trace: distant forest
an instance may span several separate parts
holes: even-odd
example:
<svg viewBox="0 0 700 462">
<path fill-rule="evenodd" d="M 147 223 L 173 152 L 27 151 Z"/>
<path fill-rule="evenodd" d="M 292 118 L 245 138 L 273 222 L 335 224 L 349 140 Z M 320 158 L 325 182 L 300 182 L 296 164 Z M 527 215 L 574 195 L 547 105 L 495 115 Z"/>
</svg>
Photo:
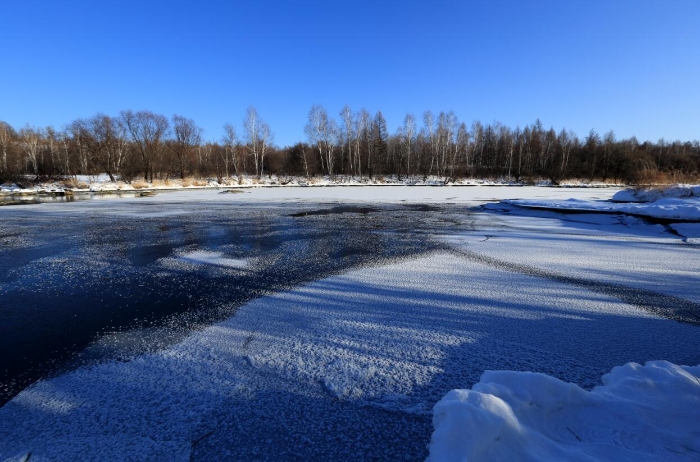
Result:
<svg viewBox="0 0 700 462">
<path fill-rule="evenodd" d="M 592 130 L 583 138 L 565 129 L 544 128 L 539 119 L 529 126 L 512 128 L 497 122 L 490 124 L 474 121 L 468 126 L 452 112 L 425 112 L 419 121 L 413 114 L 406 115 L 401 126 L 391 135 L 381 111 L 373 115 L 363 109 L 355 113 L 346 105 L 334 119 L 322 106 L 314 105 L 309 112 L 304 130 L 305 139 L 292 146 L 279 147 L 274 144 L 273 131 L 251 106 L 243 117 L 243 131 L 239 134 L 232 124 L 224 124 L 224 137 L 217 141 L 203 141 L 201 128 L 191 119 L 177 115 L 171 118 L 148 111 L 125 111 L 113 116 L 99 113 L 89 118 L 76 120 L 60 129 L 27 126 L 17 129 L 0 120 L 0 181 L 44 181 L 80 175 L 108 174 L 113 180 L 165 180 L 175 178 L 216 178 L 219 182 L 244 176 L 312 177 L 321 175 L 376 179 L 386 176 L 420 179 L 437 176 L 446 183 L 463 178 L 486 178 L 528 182 L 545 179 L 555 184 L 568 179 L 649 184 L 698 181 L 700 167 L 700 141 L 674 141 L 640 142 L 635 138 L 617 139 L 612 130 L 602 135 Z"/>
</svg>

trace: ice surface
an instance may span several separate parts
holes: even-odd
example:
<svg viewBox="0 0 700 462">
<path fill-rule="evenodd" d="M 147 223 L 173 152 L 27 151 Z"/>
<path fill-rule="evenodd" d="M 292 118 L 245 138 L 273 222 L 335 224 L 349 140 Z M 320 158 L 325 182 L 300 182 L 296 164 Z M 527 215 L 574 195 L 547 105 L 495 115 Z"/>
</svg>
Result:
<svg viewBox="0 0 700 462">
<path fill-rule="evenodd" d="M 616 213 L 623 213 L 640 216 L 668 220 L 693 221 L 700 221 L 700 186 L 677 186 L 661 190 L 624 190 L 615 194 L 611 199 L 616 202 L 594 200 L 584 200 L 571 198 L 566 201 L 547 199 L 543 200 L 535 199 L 521 199 L 505 201 L 519 206 L 544 209 Z"/>
<path fill-rule="evenodd" d="M 684 241 L 693 244 L 700 244 L 700 223 L 674 223 L 669 225 L 673 230 L 683 237 Z"/>
<path fill-rule="evenodd" d="M 619 284 L 657 292 L 700 303 L 700 286 L 697 281 L 700 274 L 700 248 L 688 245 L 689 239 L 669 233 L 665 226 L 645 223 L 635 217 L 598 214 L 580 214 L 564 216 L 558 213 L 515 208 L 506 210 L 510 213 L 487 213 L 478 219 L 481 224 L 474 233 L 445 234 L 442 238 L 454 248 L 492 259 L 491 264 L 510 263 L 555 275 L 608 284 Z M 673 228 L 690 236 L 697 236 L 699 224 L 674 224 Z"/>
<path fill-rule="evenodd" d="M 686 302 L 693 308 L 700 302 L 698 250 L 661 225 L 648 224 L 636 218 L 594 214 L 566 215 L 496 204 L 480 211 L 467 207 L 514 197 L 541 199 L 552 197 L 607 201 L 616 191 L 600 189 L 393 186 L 382 188 L 271 188 L 221 195 L 216 191 L 183 192 L 105 203 L 94 202 L 36 205 L 30 211 L 59 219 L 65 214 L 139 219 L 164 212 L 153 204 L 167 204 L 173 214 L 186 210 L 182 202 L 203 203 L 199 217 L 207 213 L 207 202 L 237 213 L 239 204 L 253 204 L 261 210 L 274 204 L 298 204 L 311 210 L 349 203 L 458 203 L 460 208 L 438 217 L 473 221 L 472 231 L 459 232 L 446 226 L 432 237 L 443 242 L 442 251 L 381 266 L 372 266 L 318 280 L 295 289 L 262 297 L 242 306 L 232 318 L 187 336 L 182 342 L 155 353 L 92 365 L 35 383 L 0 409 L 0 460 L 19 460 L 31 453 L 31 460 L 240 460 L 421 459 L 427 456 L 433 405 L 452 389 L 468 387 L 480 380 L 516 391 L 517 372 L 483 374 L 485 370 L 532 371 L 543 374 L 525 374 L 529 399 L 544 399 L 550 390 L 573 418 L 569 428 L 581 438 L 591 436 L 578 423 L 567 398 L 600 399 L 622 429 L 615 437 L 624 444 L 637 428 L 634 420 L 625 421 L 619 384 L 602 394 L 599 390 L 621 381 L 604 379 L 604 386 L 591 391 L 604 373 L 621 364 L 662 359 L 678 364 L 700 364 L 698 326 L 670 321 L 643 307 Z M 188 245 L 155 259 L 153 266 L 166 269 L 171 265 L 240 273 L 256 263 L 233 252 Z M 539 449 L 556 451 L 533 413 L 532 422 L 507 400 L 526 397 L 477 388 L 468 393 L 494 394 L 479 401 L 507 416 L 515 427 L 527 428 L 526 455 Z M 641 383 L 685 391 L 683 383 L 644 373 Z M 557 427 L 566 443 L 577 439 L 566 427 Z M 693 372 L 697 370 L 655 366 L 660 370 Z M 650 443 L 662 438 L 647 427 Z M 657 412 L 659 422 L 674 415 Z M 486 423 L 495 417 L 481 413 Z M 375 226 L 368 232 L 385 233 Z"/>
<path fill-rule="evenodd" d="M 487 371 L 471 390 L 457 389 L 451 391 L 435 405 L 433 423 L 435 430 L 432 436 L 429 461 L 481 461 L 504 460 L 514 461 L 555 460 L 588 461 L 594 460 L 677 461 L 697 460 L 700 451 L 700 367 L 679 366 L 663 361 L 652 361 L 643 366 L 632 362 L 614 369 L 603 377 L 603 384 L 589 391 L 546 375 L 526 372 Z"/>
<path fill-rule="evenodd" d="M 289 448 L 302 458 L 347 456 L 393 458 L 400 454 L 420 457 L 427 441 L 431 406 L 458 384 L 476 382 L 485 369 L 536 370 L 592 387 L 604 371 L 630 360 L 644 361 L 654 358 L 667 358 L 679 362 L 697 360 L 700 342 L 696 327 L 664 320 L 615 299 L 575 287 L 493 268 L 450 253 L 439 254 L 380 267 L 371 267 L 318 281 L 294 290 L 260 298 L 242 307 L 235 317 L 187 337 L 184 341 L 159 353 L 140 356 L 126 362 L 110 362 L 80 369 L 33 385 L 0 409 L 0 460 L 28 453 L 40 460 L 116 459 L 113 447 L 124 447 L 125 457 L 144 458 L 161 453 L 174 460 L 183 460 L 195 453 L 195 442 L 206 436 L 206 442 L 197 444 L 208 458 L 290 458 Z M 374 423 L 365 427 L 352 416 L 367 416 L 367 407 L 395 414 L 390 427 L 377 427 L 392 438 L 377 438 L 365 449 L 356 442 L 370 438 Z M 286 425 L 273 431 L 270 442 L 255 439 L 254 434 L 270 434 L 270 425 L 284 416 Z M 386 417 L 371 410 L 377 422 Z M 310 442 L 297 441 L 301 434 Z"/>
<path fill-rule="evenodd" d="M 184 253 L 178 256 L 179 259 L 196 264 L 204 264 L 213 265 L 231 268 L 244 268 L 248 265 L 248 261 L 245 259 L 237 259 L 228 257 L 221 252 L 214 252 L 201 250 Z"/>
</svg>

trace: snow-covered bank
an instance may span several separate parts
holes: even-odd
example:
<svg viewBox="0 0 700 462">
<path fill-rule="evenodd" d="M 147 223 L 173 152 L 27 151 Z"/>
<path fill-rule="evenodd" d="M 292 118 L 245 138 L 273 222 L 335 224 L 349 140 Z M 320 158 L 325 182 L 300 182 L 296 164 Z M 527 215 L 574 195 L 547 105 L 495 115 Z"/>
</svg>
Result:
<svg viewBox="0 0 700 462">
<path fill-rule="evenodd" d="M 608 200 L 619 190 L 614 188 L 571 188 L 475 186 L 453 187 L 405 186 L 398 185 L 389 187 L 369 187 L 355 186 L 333 187 L 292 187 L 249 188 L 238 194 L 221 194 L 219 190 L 177 191 L 141 199 L 140 201 L 172 203 L 187 201 L 203 203 L 210 202 L 224 202 L 248 204 L 252 202 L 260 204 L 283 203 L 315 207 L 326 206 L 330 204 L 365 203 L 392 204 L 466 204 L 478 205 L 485 202 L 497 202 L 517 196 L 536 199 L 555 198 L 564 200 L 573 196 L 588 200 Z"/>
<path fill-rule="evenodd" d="M 617 193 L 613 196 L 611 201 L 597 201 L 570 199 L 566 201 L 556 200 L 542 200 L 520 199 L 508 200 L 507 203 L 523 207 L 567 211 L 582 211 L 604 213 L 623 213 L 637 216 L 668 220 L 700 222 L 700 186 L 677 186 L 665 189 L 643 190 L 624 190 Z"/>
<path fill-rule="evenodd" d="M 395 176 L 366 178 L 338 175 L 334 177 L 322 176 L 309 178 L 301 177 L 282 177 L 275 175 L 259 178 L 247 176 L 218 180 L 210 178 L 196 179 L 172 179 L 149 182 L 137 180 L 131 182 L 111 181 L 106 174 L 93 176 L 79 175 L 60 182 L 44 183 L 23 187 L 13 184 L 0 184 L 0 195 L 62 194 L 67 193 L 109 193 L 126 192 L 234 188 L 244 189 L 264 187 L 333 187 L 356 186 L 510 186 L 523 187 L 525 183 L 508 180 L 497 180 L 462 178 L 454 180 L 429 176 L 424 178 L 420 176 L 399 178 Z M 624 185 L 572 181 L 557 186 L 563 188 L 620 188 Z M 551 183 L 543 181 L 535 185 L 541 187 L 551 187 Z"/>
<path fill-rule="evenodd" d="M 454 389 L 435 405 L 433 421 L 435 430 L 432 436 L 429 461 L 487 461 L 498 460 L 519 461 L 552 460 L 587 461 L 595 460 L 674 461 L 698 460 L 700 447 L 700 367 L 679 366 L 663 361 L 654 361 L 642 366 L 633 362 L 616 368 L 602 378 L 603 384 L 589 391 L 546 375 L 525 372 L 487 371 L 471 390 Z"/>
<path fill-rule="evenodd" d="M 685 199 L 700 199 L 700 186 L 686 185 L 676 185 L 671 187 L 663 188 L 635 189 L 626 189 L 615 194 L 612 200 L 618 202 L 645 202 L 643 203 L 655 202 L 664 199 L 674 198 Z"/>
</svg>

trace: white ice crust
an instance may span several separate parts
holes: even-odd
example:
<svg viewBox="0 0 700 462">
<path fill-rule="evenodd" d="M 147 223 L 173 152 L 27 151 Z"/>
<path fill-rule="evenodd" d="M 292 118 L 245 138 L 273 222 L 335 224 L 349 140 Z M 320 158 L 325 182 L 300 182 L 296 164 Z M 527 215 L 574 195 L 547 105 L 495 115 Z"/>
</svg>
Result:
<svg viewBox="0 0 700 462">
<path fill-rule="evenodd" d="M 434 406 L 433 428 L 429 461 L 488 461 L 497 460 L 520 461 L 550 460 L 589 461 L 595 460 L 678 461 L 698 460 L 700 450 L 700 367 L 678 366 L 665 361 L 653 361 L 642 365 L 631 363 L 615 368 L 603 377 L 603 384 L 590 391 L 543 374 L 506 371 L 487 371 L 472 389 L 454 389 Z"/>
<path fill-rule="evenodd" d="M 579 211 L 584 211 L 614 213 L 623 213 L 646 217 L 670 220 L 677 220 L 700 221 L 700 186 L 689 186 L 680 185 L 663 189 L 655 189 L 625 190 L 617 192 L 610 201 L 570 199 L 566 201 L 545 199 L 536 199 L 510 200 L 505 202 L 524 207 Z"/>
</svg>

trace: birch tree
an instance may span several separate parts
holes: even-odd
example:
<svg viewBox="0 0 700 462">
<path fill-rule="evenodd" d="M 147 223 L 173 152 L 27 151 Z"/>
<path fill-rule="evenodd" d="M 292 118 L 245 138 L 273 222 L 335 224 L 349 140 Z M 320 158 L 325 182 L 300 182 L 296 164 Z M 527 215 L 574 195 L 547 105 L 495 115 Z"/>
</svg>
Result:
<svg viewBox="0 0 700 462">
<path fill-rule="evenodd" d="M 71 128 L 81 147 L 93 163 L 99 166 L 103 172 L 109 176 L 111 181 L 115 181 L 115 175 L 119 173 L 125 158 L 128 147 L 126 128 L 118 121 L 104 114 L 98 114 L 88 119 L 79 119 L 73 122 Z"/>
<path fill-rule="evenodd" d="M 255 168 L 255 176 L 259 179 L 263 173 L 264 165 L 264 158 L 272 143 L 273 135 L 268 124 L 263 121 L 259 116 L 256 109 L 252 106 L 247 109 L 243 124 L 247 142 L 247 147 L 254 160 Z"/>
<path fill-rule="evenodd" d="M 325 150 L 323 145 L 324 141 L 327 137 L 328 123 L 328 115 L 326 110 L 322 105 L 313 104 L 308 114 L 308 119 L 304 129 L 305 133 L 310 144 L 316 145 L 321 163 L 321 170 L 325 170 L 324 152 Z"/>
<path fill-rule="evenodd" d="M 354 129 L 355 125 L 353 122 L 353 116 L 350 107 L 346 104 L 340 113 L 344 128 L 345 139 L 344 141 L 345 147 L 347 150 L 347 155 L 349 160 L 351 173 L 354 175 L 354 169 L 353 154 L 352 152 L 353 148 L 353 144 L 352 142 L 355 136 Z M 341 163 L 343 160 L 341 157 Z"/>
<path fill-rule="evenodd" d="M 561 147 L 562 152 L 562 156 L 560 168 L 560 173 L 561 177 L 564 177 L 567 169 L 568 164 L 572 146 L 573 138 L 576 136 L 571 133 L 571 134 L 564 129 L 562 129 L 558 136 L 558 142 Z"/>
<path fill-rule="evenodd" d="M 241 176 L 238 170 L 237 145 L 237 138 L 235 128 L 230 124 L 224 124 L 224 135 L 222 141 L 224 147 L 222 160 L 224 165 L 226 178 L 229 178 L 229 162 L 233 165 L 235 173 L 240 182 Z"/>
<path fill-rule="evenodd" d="M 455 177 L 455 173 L 459 159 L 462 158 L 466 158 L 467 153 L 469 146 L 469 134 L 466 125 L 463 121 L 459 126 L 457 132 L 455 145 L 453 153 L 454 153 L 450 163 L 450 176 L 453 180 Z"/>
<path fill-rule="evenodd" d="M 433 167 L 435 160 L 436 143 L 435 130 L 435 121 L 433 113 L 429 110 L 426 110 L 423 115 L 423 122 L 424 126 L 425 136 L 428 142 L 429 166 L 427 173 L 427 175 L 431 175 Z"/>
<path fill-rule="evenodd" d="M 31 164 L 32 174 L 38 175 L 39 171 L 38 166 L 38 157 L 41 138 L 41 134 L 40 130 L 29 126 L 24 127 L 26 128 L 21 129 L 19 134 L 21 142 L 21 146 L 27 158 L 29 164 Z"/>
<path fill-rule="evenodd" d="M 264 166 L 264 161 L 266 154 L 270 151 L 274 139 L 274 135 L 271 130 L 268 124 L 264 121 L 260 121 L 260 163 L 259 178 L 263 174 Z"/>
<path fill-rule="evenodd" d="M 61 144 L 62 150 L 61 156 L 62 154 L 61 164 L 64 175 L 71 175 L 70 162 L 70 137 L 67 129 L 63 129 L 59 135 L 59 139 Z"/>
<path fill-rule="evenodd" d="M 362 108 L 357 115 L 356 120 L 356 130 L 355 128 L 356 136 L 356 145 L 357 169 L 359 178 L 362 179 L 362 154 L 363 148 L 367 149 L 369 145 L 371 118 L 370 114 L 366 109 Z"/>
<path fill-rule="evenodd" d="M 3 121 L 0 121 L 0 148 L 2 156 L 0 160 L 0 172 L 8 172 L 8 149 L 13 136 L 13 130 L 11 126 L 7 123 Z"/>
<path fill-rule="evenodd" d="M 338 142 L 339 133 L 339 129 L 335 120 L 330 119 L 326 110 L 320 105 L 313 105 L 309 112 L 307 123 L 305 127 L 305 132 L 310 143 L 316 145 L 318 150 L 321 161 L 321 167 L 323 171 L 325 165 L 326 172 L 329 176 L 333 176 L 334 170 L 334 149 Z"/>
<path fill-rule="evenodd" d="M 409 112 L 404 118 L 403 125 L 401 132 L 402 136 L 402 141 L 406 154 L 406 173 L 409 178 L 411 177 L 411 156 L 416 134 L 416 123 L 415 116 Z"/>
<path fill-rule="evenodd" d="M 613 148 L 616 142 L 614 132 L 611 130 L 604 134 L 603 141 L 603 157 L 602 161 L 603 165 L 603 172 L 602 177 L 603 181 L 606 181 L 609 173 L 610 167 Z"/>
</svg>

